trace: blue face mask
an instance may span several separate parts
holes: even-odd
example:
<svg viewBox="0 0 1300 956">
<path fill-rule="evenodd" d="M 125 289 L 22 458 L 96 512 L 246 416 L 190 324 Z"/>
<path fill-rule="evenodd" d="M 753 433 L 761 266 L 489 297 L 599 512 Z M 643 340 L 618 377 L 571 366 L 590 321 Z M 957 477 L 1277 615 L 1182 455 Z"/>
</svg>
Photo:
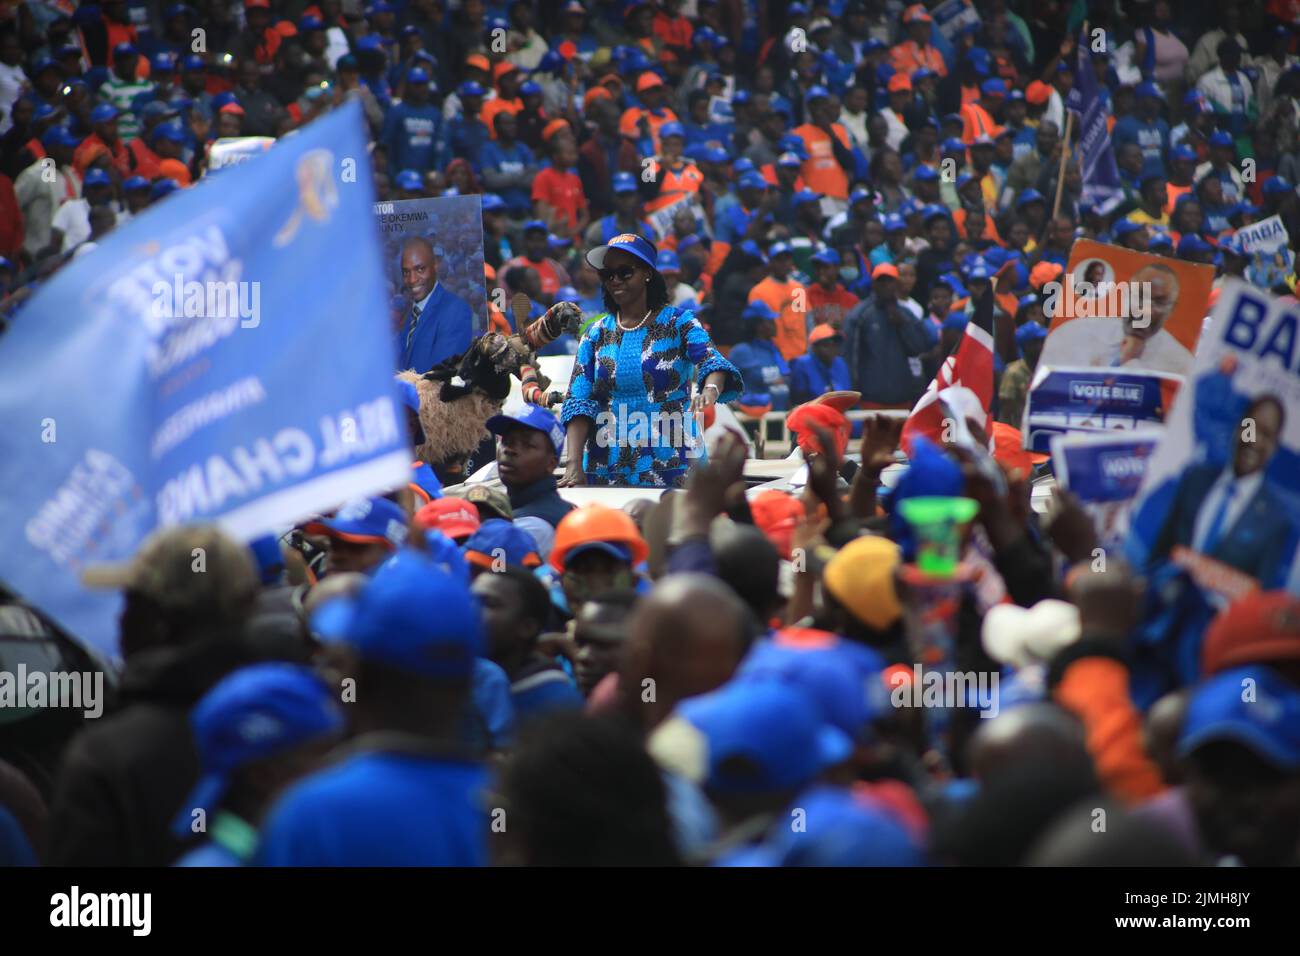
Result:
<svg viewBox="0 0 1300 956">
<path fill-rule="evenodd" d="M 857 280 L 859 276 L 859 271 L 857 267 L 853 266 L 845 266 L 840 268 L 839 272 L 840 278 L 846 282 L 852 282 Z"/>
</svg>

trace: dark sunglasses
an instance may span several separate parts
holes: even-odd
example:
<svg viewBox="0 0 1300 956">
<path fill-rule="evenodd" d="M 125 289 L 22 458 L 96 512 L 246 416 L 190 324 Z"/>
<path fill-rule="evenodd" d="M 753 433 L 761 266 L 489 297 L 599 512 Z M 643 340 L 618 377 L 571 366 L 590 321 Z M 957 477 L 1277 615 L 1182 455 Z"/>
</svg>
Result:
<svg viewBox="0 0 1300 956">
<path fill-rule="evenodd" d="M 614 270 L 605 269 L 598 270 L 598 274 L 602 282 L 608 282 L 615 278 L 625 282 L 629 281 L 636 273 L 635 267 L 627 266 Z"/>
</svg>

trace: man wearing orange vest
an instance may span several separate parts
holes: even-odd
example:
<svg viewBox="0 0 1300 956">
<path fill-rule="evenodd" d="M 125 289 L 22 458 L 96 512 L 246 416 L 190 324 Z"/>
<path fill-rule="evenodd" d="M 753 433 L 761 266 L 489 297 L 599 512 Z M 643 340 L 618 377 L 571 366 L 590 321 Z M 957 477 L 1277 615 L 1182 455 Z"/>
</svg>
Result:
<svg viewBox="0 0 1300 956">
<path fill-rule="evenodd" d="M 659 139 L 659 130 L 665 123 L 678 121 L 676 114 L 665 105 L 666 95 L 663 80 L 655 73 L 648 71 L 639 76 L 636 83 L 636 93 L 643 106 L 627 108 L 620 119 L 619 130 L 624 137 L 637 141 L 647 135 L 652 139 L 654 153 L 659 153 L 662 149 Z"/>
<path fill-rule="evenodd" d="M 836 121 L 841 107 L 825 86 L 815 85 L 808 90 L 806 97 L 806 111 L 810 121 L 793 130 L 804 142 L 808 155 L 803 164 L 802 177 L 807 189 L 842 202 L 841 208 L 847 204 L 850 178 L 856 167 L 847 130 Z"/>
<path fill-rule="evenodd" d="M 698 193 L 703 182 L 703 175 L 695 163 L 683 157 L 685 130 L 681 123 L 672 120 L 659 127 L 659 139 L 663 154 L 655 157 L 648 168 L 654 177 L 646 186 L 651 193 L 658 192 L 645 203 L 645 212 L 649 214 L 668 207 L 685 197 Z"/>
<path fill-rule="evenodd" d="M 809 310 L 806 287 L 791 277 L 794 266 L 793 250 L 789 243 L 780 240 L 769 248 L 769 263 L 770 275 L 755 285 L 748 295 L 748 302 L 762 301 L 777 314 L 775 344 L 786 362 L 807 352 L 807 343 Z"/>
<path fill-rule="evenodd" d="M 891 63 L 896 71 L 910 76 L 923 67 L 943 77 L 947 75 L 947 67 L 939 50 L 931 44 L 932 18 L 921 3 L 910 5 L 904 12 L 902 19 L 909 39 L 893 47 L 890 52 Z"/>
<path fill-rule="evenodd" d="M 980 88 L 980 98 L 978 102 L 970 102 L 963 104 L 960 111 L 963 121 L 963 141 L 969 146 L 982 137 L 987 137 L 994 141 L 1002 129 L 994 118 L 1000 109 L 1007 91 L 1005 82 L 1000 78 L 993 77 L 983 81 Z"/>
</svg>

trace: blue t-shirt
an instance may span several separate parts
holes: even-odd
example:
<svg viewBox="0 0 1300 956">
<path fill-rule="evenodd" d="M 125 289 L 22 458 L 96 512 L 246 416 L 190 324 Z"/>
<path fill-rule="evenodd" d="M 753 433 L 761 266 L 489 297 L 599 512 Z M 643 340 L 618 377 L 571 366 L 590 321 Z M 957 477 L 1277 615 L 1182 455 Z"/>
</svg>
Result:
<svg viewBox="0 0 1300 956">
<path fill-rule="evenodd" d="M 1141 177 L 1152 176 L 1161 176 L 1165 175 L 1164 156 L 1169 150 L 1169 128 L 1167 122 L 1163 119 L 1147 122 L 1140 119 L 1135 115 L 1130 114 L 1117 121 L 1113 131 L 1112 138 L 1115 148 L 1130 142 L 1137 144 L 1142 150 L 1144 160 Z"/>
<path fill-rule="evenodd" d="M 495 140 L 489 140 L 483 145 L 480 158 L 481 166 L 484 170 L 490 169 L 506 173 L 521 173 L 527 168 L 536 164 L 533 151 L 525 144 L 517 140 L 508 150 L 504 148 Z M 531 189 L 522 187 L 512 187 L 501 190 L 500 195 L 509 210 L 514 213 L 531 213 Z"/>
<path fill-rule="evenodd" d="M 842 356 L 835 356 L 829 369 L 824 365 L 811 352 L 791 360 L 790 364 L 791 372 L 790 387 L 793 400 L 797 403 L 810 400 L 831 391 L 852 389 L 850 370 Z"/>
<path fill-rule="evenodd" d="M 296 784 L 283 795 L 268 815 L 254 863 L 265 866 L 481 866 L 487 863 L 488 810 L 482 799 L 488 780 L 487 770 L 477 762 L 385 752 L 361 752 Z"/>
<path fill-rule="evenodd" d="M 735 345 L 729 357 L 732 363 L 740 370 L 747 394 L 766 395 L 770 398 L 773 411 L 786 411 L 790 408 L 789 367 L 775 344 L 770 341 L 753 340 Z"/>
</svg>

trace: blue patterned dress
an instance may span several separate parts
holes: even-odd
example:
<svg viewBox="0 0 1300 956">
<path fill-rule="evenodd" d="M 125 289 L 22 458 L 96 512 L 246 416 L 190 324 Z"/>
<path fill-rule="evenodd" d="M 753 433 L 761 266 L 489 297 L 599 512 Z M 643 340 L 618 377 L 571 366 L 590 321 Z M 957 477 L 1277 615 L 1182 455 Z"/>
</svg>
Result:
<svg viewBox="0 0 1300 956">
<path fill-rule="evenodd" d="M 599 486 L 673 487 L 680 485 L 691 463 L 706 459 L 703 440 L 689 406 L 692 367 L 701 383 L 711 372 L 725 371 L 727 378 L 718 402 L 733 401 L 744 390 L 740 372 L 714 348 L 707 332 L 691 311 L 667 306 L 635 331 L 624 331 L 612 314 L 594 321 L 582 337 L 561 415 L 563 425 L 579 415 L 592 420 L 583 466 L 589 484 Z"/>
</svg>

